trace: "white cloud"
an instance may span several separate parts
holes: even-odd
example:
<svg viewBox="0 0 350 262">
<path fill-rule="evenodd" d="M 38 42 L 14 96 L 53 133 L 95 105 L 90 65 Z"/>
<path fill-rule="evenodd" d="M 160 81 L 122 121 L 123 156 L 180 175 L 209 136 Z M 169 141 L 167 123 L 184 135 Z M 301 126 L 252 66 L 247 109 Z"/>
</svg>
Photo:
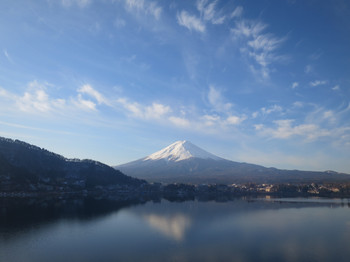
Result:
<svg viewBox="0 0 350 262">
<path fill-rule="evenodd" d="M 270 34 L 266 34 L 262 35 L 263 34 L 256 36 L 253 40 L 249 41 L 248 40 L 248 45 L 257 51 L 260 50 L 264 51 L 265 53 L 273 51 L 279 47 L 280 45 L 285 39 L 281 38 L 274 37 L 274 36 Z"/>
<path fill-rule="evenodd" d="M 77 99 L 73 99 L 72 102 L 76 107 L 83 110 L 92 111 L 96 111 L 96 104 L 93 102 L 89 100 L 83 99 L 81 94 L 78 94 Z"/>
<path fill-rule="evenodd" d="M 135 102 L 131 102 L 127 100 L 129 99 L 123 98 L 119 98 L 118 100 L 117 98 L 117 103 L 119 103 L 121 105 L 134 116 L 140 118 L 144 117 L 143 116 L 143 111 L 140 104 L 139 104 Z"/>
<path fill-rule="evenodd" d="M 210 86 L 209 89 L 208 95 L 208 99 L 210 103 L 210 104 L 214 106 L 220 102 L 221 102 L 222 98 L 221 97 L 221 93 L 212 86 Z"/>
<path fill-rule="evenodd" d="M 145 112 L 145 116 L 148 118 L 156 118 L 158 119 L 171 112 L 171 108 L 162 104 L 156 103 L 152 103 L 152 106 L 150 106 L 146 107 Z"/>
<path fill-rule="evenodd" d="M 254 119 L 258 117 L 259 113 L 260 112 L 256 111 L 252 113 L 252 118 Z"/>
<path fill-rule="evenodd" d="M 13 95 L 6 90 L 0 87 L 0 97 L 2 97 L 6 99 L 10 99 L 13 98 Z"/>
<path fill-rule="evenodd" d="M 255 37 L 259 36 L 260 33 L 267 28 L 267 24 L 266 24 L 259 22 L 254 21 L 242 20 L 243 21 L 236 22 L 236 26 L 235 27 L 231 29 L 231 33 L 232 33 L 234 37 L 243 37 L 241 36 L 248 37 Z"/>
<path fill-rule="evenodd" d="M 243 11 L 243 7 L 239 6 L 237 6 L 233 12 L 232 11 L 231 18 L 237 18 L 242 16 Z"/>
<path fill-rule="evenodd" d="M 190 121 L 188 119 L 180 117 L 172 116 L 170 117 L 169 118 L 170 122 L 174 124 L 175 126 L 182 127 L 189 127 L 190 125 Z"/>
<path fill-rule="evenodd" d="M 7 92 L 7 97 L 12 99 L 15 103 L 19 110 L 30 113 L 37 112 L 47 113 L 56 110 L 61 110 L 66 103 L 64 99 L 54 99 L 50 98 L 47 92 L 47 88 L 48 84 L 45 83 L 43 84 L 36 81 L 31 81 L 28 85 L 27 89 L 23 95 L 24 96 L 18 96 Z"/>
<path fill-rule="evenodd" d="M 151 2 L 148 6 L 147 8 L 147 12 L 151 14 L 158 20 L 159 20 L 162 12 L 162 8 L 158 6 L 157 5 L 155 2 Z"/>
<path fill-rule="evenodd" d="M 20 98 L 17 102 L 17 104 L 22 111 L 30 111 L 33 109 L 44 112 L 50 111 L 51 107 L 48 100 L 48 96 L 44 89 L 39 89 L 32 92 L 25 92 L 24 96 Z"/>
<path fill-rule="evenodd" d="M 299 86 L 299 83 L 297 82 L 293 82 L 291 87 L 293 88 L 291 89 L 294 89 Z"/>
<path fill-rule="evenodd" d="M 14 64 L 14 61 L 13 60 L 6 49 L 4 49 L 3 52 L 8 61 L 12 64 Z"/>
<path fill-rule="evenodd" d="M 252 113 L 252 117 L 255 118 L 256 118 L 260 115 L 268 115 L 275 112 L 282 112 L 283 110 L 283 108 L 281 106 L 277 105 L 273 105 L 267 108 L 265 107 L 263 107 L 258 111 Z"/>
<path fill-rule="evenodd" d="M 327 81 L 323 80 L 316 80 L 311 82 L 310 81 L 310 86 L 315 87 L 320 85 L 324 85 L 327 84 Z"/>
<path fill-rule="evenodd" d="M 225 112 L 227 113 L 232 107 L 232 105 L 233 104 L 224 102 L 224 99 L 221 94 L 220 90 L 216 89 L 214 86 L 210 86 L 209 89 L 208 96 L 208 100 L 211 105 L 214 109 L 216 111 L 221 112 Z"/>
<path fill-rule="evenodd" d="M 226 119 L 226 123 L 229 125 L 238 125 L 242 123 L 246 118 L 246 116 L 239 117 L 237 116 L 230 116 Z"/>
<path fill-rule="evenodd" d="M 318 50 L 309 56 L 310 59 L 313 60 L 317 60 L 322 56 L 324 52 L 320 49 Z"/>
<path fill-rule="evenodd" d="M 286 139 L 290 138 L 294 136 L 299 136 L 303 137 L 308 141 L 312 141 L 320 137 L 329 136 L 331 135 L 331 132 L 325 129 L 320 128 L 317 124 L 308 124 L 294 125 L 293 127 L 294 120 L 288 119 L 283 120 L 278 120 L 274 121 L 276 128 L 270 128 L 263 125 L 256 125 L 255 127 L 257 131 L 266 136 L 269 136 L 273 138 L 282 139 Z"/>
<path fill-rule="evenodd" d="M 214 1 L 211 3 L 209 5 L 207 0 L 198 0 L 197 3 L 197 8 L 199 12 L 200 12 L 203 17 L 204 20 L 209 20 L 213 19 L 213 18 L 215 14 L 215 9 L 216 1 Z"/>
<path fill-rule="evenodd" d="M 76 98 L 71 98 L 71 103 L 76 107 L 82 110 L 89 111 L 97 111 L 97 105 L 101 105 L 103 104 L 108 106 L 112 106 L 111 102 L 106 99 L 101 93 L 94 89 L 91 85 L 87 84 L 84 85 L 77 89 L 77 93 L 78 93 Z M 92 100 L 86 98 L 86 96 L 92 98 L 97 102 L 91 101 Z"/>
<path fill-rule="evenodd" d="M 268 108 L 264 108 L 266 107 L 261 108 L 261 112 L 265 115 L 270 114 L 274 112 L 281 112 L 283 110 L 281 106 L 277 105 L 274 105 Z"/>
<path fill-rule="evenodd" d="M 304 106 L 304 103 L 300 102 L 301 101 L 297 101 L 293 103 L 293 107 L 300 108 Z"/>
<path fill-rule="evenodd" d="M 220 121 L 220 117 L 217 115 L 205 115 L 201 118 L 202 120 L 204 125 L 207 126 L 211 126 L 218 125 L 216 124 Z"/>
<path fill-rule="evenodd" d="M 37 81 L 31 81 L 22 95 L 17 95 L 0 88 L 0 96 L 4 97 L 14 103 L 15 108 L 23 112 L 30 113 L 34 113 L 38 112 L 43 113 L 67 113 L 72 114 L 76 108 L 85 111 L 97 111 L 97 104 L 103 104 L 110 105 L 103 96 L 89 85 L 85 85 L 77 89 L 77 95 L 68 99 L 62 98 L 53 98 L 50 94 L 49 90 L 53 88 L 53 86 L 47 83 L 41 83 Z M 97 103 L 83 97 L 83 95 L 87 95 L 95 99 Z"/>
<path fill-rule="evenodd" d="M 313 67 L 310 65 L 306 65 L 305 69 L 304 70 L 305 73 L 308 74 L 312 72 L 313 71 Z"/>
<path fill-rule="evenodd" d="M 206 29 L 204 24 L 200 19 L 193 15 L 191 15 L 187 12 L 184 10 L 177 14 L 177 20 L 178 24 L 187 28 L 191 31 L 194 30 L 202 33 L 205 32 Z"/>
<path fill-rule="evenodd" d="M 334 111 L 330 110 L 326 110 L 328 111 L 323 112 L 323 116 L 325 120 L 327 120 L 332 124 L 334 124 L 337 120 L 336 116 L 335 115 Z"/>
<path fill-rule="evenodd" d="M 264 79 L 269 78 L 270 73 L 272 69 L 270 67 L 272 63 L 285 61 L 287 57 L 283 55 L 277 55 L 276 51 L 286 39 L 286 38 L 277 37 L 272 34 L 263 32 L 267 27 L 267 25 L 259 21 L 252 21 L 244 19 L 237 22 L 235 27 L 231 29 L 231 33 L 234 41 L 243 41 L 243 46 L 240 50 L 242 54 L 249 58 L 252 58 L 255 63 L 249 64 L 249 67 L 254 74 L 258 74 Z"/>
<path fill-rule="evenodd" d="M 197 124 L 197 126 L 214 127 L 217 129 L 222 128 L 226 128 L 230 126 L 233 126 L 241 124 L 247 117 L 243 115 L 244 116 L 230 115 L 225 118 L 223 118 L 218 115 L 209 115 L 207 114 L 202 116 Z"/>
<path fill-rule="evenodd" d="M 159 20 L 162 12 L 162 7 L 159 7 L 156 2 L 140 0 L 126 0 L 125 5 L 126 3 L 126 8 L 131 12 L 135 11 L 138 12 L 143 12 L 144 14 L 151 15 L 157 20 Z"/>
<path fill-rule="evenodd" d="M 85 84 L 76 91 L 81 94 L 86 94 L 95 99 L 98 103 L 99 104 L 103 104 L 110 105 L 109 101 L 100 93 L 96 90 L 91 87 L 91 85 L 87 84 Z"/>
<path fill-rule="evenodd" d="M 254 126 L 255 130 L 263 130 L 264 129 L 264 125 L 262 124 L 257 124 L 255 125 Z"/>
<path fill-rule="evenodd" d="M 338 85 L 335 86 L 331 89 L 335 91 L 336 91 L 340 90 L 340 86 Z"/>
<path fill-rule="evenodd" d="M 349 106 L 348 106 L 344 108 L 344 104 L 340 107 L 336 109 L 325 108 L 321 106 L 310 104 L 313 108 L 313 110 L 306 113 L 305 120 L 308 123 L 314 123 L 318 125 L 321 125 L 327 128 L 332 128 L 332 132 L 334 133 L 334 128 L 339 128 L 347 124 L 348 123 L 347 119 L 349 110 Z"/>
<path fill-rule="evenodd" d="M 73 5 L 76 5 L 82 8 L 86 7 L 87 6 L 91 3 L 91 0 L 61 0 L 61 4 L 65 7 L 69 7 Z"/>
<path fill-rule="evenodd" d="M 226 18 L 226 16 L 220 16 L 222 17 L 218 17 L 212 20 L 212 22 L 214 25 L 218 25 L 223 24 Z"/>
<path fill-rule="evenodd" d="M 118 104 L 122 105 L 124 109 L 131 113 L 134 117 L 139 118 L 144 120 L 151 119 L 160 119 L 172 111 L 170 107 L 159 103 L 152 103 L 152 105 L 148 106 L 142 105 L 136 102 L 130 102 L 128 99 L 124 98 L 119 98 L 117 101 Z"/>
<path fill-rule="evenodd" d="M 177 14 L 177 20 L 178 24 L 187 28 L 191 31 L 194 30 L 203 33 L 206 31 L 206 23 L 210 23 L 215 25 L 219 25 L 224 23 L 225 19 L 227 18 L 226 15 L 222 15 L 222 11 L 217 11 L 216 8 L 217 0 L 210 2 L 207 0 L 197 0 L 196 5 L 197 10 L 199 11 L 200 15 L 199 17 L 191 14 L 184 10 Z"/>
<path fill-rule="evenodd" d="M 196 6 L 201 15 L 201 18 L 206 21 L 210 21 L 213 24 L 222 24 L 226 18 L 226 16 L 220 16 L 215 9 L 215 7 L 217 3 L 217 1 L 214 1 L 210 3 L 209 4 L 207 0 L 198 0 Z"/>
</svg>

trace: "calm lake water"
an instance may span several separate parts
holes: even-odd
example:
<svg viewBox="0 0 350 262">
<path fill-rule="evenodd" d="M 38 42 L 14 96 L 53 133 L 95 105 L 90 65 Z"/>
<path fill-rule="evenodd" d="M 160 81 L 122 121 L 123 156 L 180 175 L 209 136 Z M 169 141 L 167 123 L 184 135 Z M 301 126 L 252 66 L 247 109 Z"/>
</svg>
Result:
<svg viewBox="0 0 350 262">
<path fill-rule="evenodd" d="M 159 203 L 149 202 L 145 204 L 96 200 L 33 200 L 29 201 L 0 199 L 0 262 L 80 261 L 84 262 L 103 261 L 299 261 L 349 261 L 350 253 L 350 200 L 308 199 L 239 199 L 227 202 L 201 202 L 197 201 L 173 202 L 163 200 Z"/>
</svg>

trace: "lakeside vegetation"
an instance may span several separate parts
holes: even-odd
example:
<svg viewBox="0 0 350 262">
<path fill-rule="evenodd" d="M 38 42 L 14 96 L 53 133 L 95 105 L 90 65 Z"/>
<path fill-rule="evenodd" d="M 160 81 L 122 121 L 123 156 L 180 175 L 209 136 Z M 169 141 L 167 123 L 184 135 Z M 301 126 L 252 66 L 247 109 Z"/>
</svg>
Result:
<svg viewBox="0 0 350 262">
<path fill-rule="evenodd" d="M 49 185 L 38 188 L 32 187 L 32 190 L 18 190 L 16 191 L 0 189 L 0 197 L 5 198 L 32 198 L 44 196 L 48 196 L 60 198 L 85 197 L 94 197 L 108 199 L 118 199 L 122 200 L 135 199 L 159 199 L 163 198 L 168 199 L 188 200 L 199 199 L 228 199 L 243 196 L 261 196 L 284 197 L 310 197 L 350 198 L 350 183 L 302 184 L 256 184 L 252 183 L 227 185 L 221 184 L 203 184 L 199 185 L 185 184 L 177 184 L 145 183 L 138 185 L 129 185 L 97 186 L 88 189 L 82 185 L 65 186 L 67 187 Z"/>
</svg>

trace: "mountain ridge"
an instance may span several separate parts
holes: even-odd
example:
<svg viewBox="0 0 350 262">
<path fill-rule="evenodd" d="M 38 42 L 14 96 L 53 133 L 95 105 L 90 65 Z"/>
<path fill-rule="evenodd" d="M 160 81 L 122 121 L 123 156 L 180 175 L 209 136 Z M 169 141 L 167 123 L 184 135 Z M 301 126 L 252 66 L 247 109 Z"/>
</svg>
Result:
<svg viewBox="0 0 350 262">
<path fill-rule="evenodd" d="M 279 169 L 272 167 L 266 167 L 259 165 L 247 163 L 237 162 L 218 157 L 200 148 L 185 140 L 183 141 L 178 141 L 152 154 L 143 158 L 120 165 L 114 167 L 131 176 L 144 179 L 150 182 L 179 183 L 192 183 L 196 184 L 203 183 L 222 183 L 226 184 L 237 183 L 281 183 L 344 182 L 350 182 L 350 175 L 331 171 L 307 171 Z M 199 149 L 199 152 L 205 152 L 202 154 L 196 154 L 196 152 L 191 152 L 191 149 Z M 183 154 L 181 146 L 188 152 Z"/>
<path fill-rule="evenodd" d="M 39 190 L 39 188 L 66 187 L 81 189 L 88 189 L 97 186 L 122 185 L 135 185 L 143 183 L 141 180 L 127 176 L 121 172 L 109 166 L 94 160 L 90 160 L 68 159 L 60 155 L 22 141 L 0 137 L 0 190 L 10 191 L 17 190 Z"/>
</svg>

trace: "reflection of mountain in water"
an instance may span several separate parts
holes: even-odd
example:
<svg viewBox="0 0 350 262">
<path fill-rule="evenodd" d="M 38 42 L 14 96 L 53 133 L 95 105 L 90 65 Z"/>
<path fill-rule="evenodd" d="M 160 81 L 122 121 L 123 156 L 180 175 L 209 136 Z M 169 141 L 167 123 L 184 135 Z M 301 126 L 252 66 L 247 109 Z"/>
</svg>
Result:
<svg viewBox="0 0 350 262">
<path fill-rule="evenodd" d="M 140 204 L 143 202 L 137 200 L 131 201 L 122 201 L 100 200 L 87 198 L 85 199 L 64 199 L 60 200 L 56 199 L 0 199 L 0 234 L 3 232 L 9 233 L 15 231 L 20 231 L 34 226 L 53 223 L 58 220 L 68 219 L 72 220 L 89 221 L 105 216 L 109 214 L 134 205 Z"/>
<path fill-rule="evenodd" d="M 149 223 L 149 225 L 165 235 L 177 241 L 182 241 L 185 235 L 187 229 L 189 229 L 192 223 L 190 217 L 184 214 L 176 214 L 172 216 L 162 216 L 154 214 L 144 215 L 145 220 Z"/>
<path fill-rule="evenodd" d="M 237 199 L 232 201 L 224 202 L 209 201 L 207 202 L 189 201 L 183 202 L 171 202 L 164 200 L 159 204 L 147 203 L 131 210 L 131 213 L 138 217 L 142 217 L 150 226 L 167 237 L 180 242 L 184 240 L 189 230 L 193 227 L 200 227 L 200 224 L 210 224 L 221 220 L 228 217 L 237 217 L 243 215 L 247 215 L 254 212 L 283 209 L 295 209 L 323 207 L 337 207 L 346 206 L 350 207 L 348 200 L 330 199 L 327 200 L 314 198 L 306 199 L 295 198 L 285 199 Z"/>
<path fill-rule="evenodd" d="M 99 200 L 86 198 L 88 199 L 64 199 L 60 200 L 54 199 L 0 199 L 0 234 L 21 231 L 34 226 L 54 223 L 59 220 L 78 220 L 82 222 L 86 222 L 98 219 L 121 210 L 129 208 L 131 213 L 142 218 L 153 228 L 167 236 L 177 241 L 182 241 L 186 233 L 197 220 L 207 220 L 214 219 L 221 216 L 234 215 L 261 210 L 268 210 L 294 208 L 318 207 L 322 206 L 326 207 L 349 206 L 348 200 L 338 200 L 320 201 L 316 199 L 307 201 L 298 199 L 280 199 L 265 201 L 254 199 L 238 199 L 227 202 L 217 202 L 213 201 L 205 202 L 190 201 L 182 202 L 170 202 L 163 199 L 161 203 L 156 204 L 139 200 L 127 201 Z M 135 209 L 130 207 L 138 205 Z"/>
<path fill-rule="evenodd" d="M 0 261 L 23 262 L 50 261 L 54 262 L 71 261 L 231 261 L 308 261 L 312 260 L 325 262 L 332 261 L 347 262 L 350 255 L 348 247 L 350 233 L 348 225 L 349 217 L 348 200 L 338 200 L 326 203 L 316 199 L 309 203 L 303 199 L 281 199 L 273 200 L 239 199 L 227 202 L 201 202 L 197 201 L 177 202 L 161 201 L 161 203 L 148 202 L 142 205 L 130 206 L 136 203 L 86 199 L 84 200 L 52 200 L 25 202 L 0 203 Z"/>
</svg>

